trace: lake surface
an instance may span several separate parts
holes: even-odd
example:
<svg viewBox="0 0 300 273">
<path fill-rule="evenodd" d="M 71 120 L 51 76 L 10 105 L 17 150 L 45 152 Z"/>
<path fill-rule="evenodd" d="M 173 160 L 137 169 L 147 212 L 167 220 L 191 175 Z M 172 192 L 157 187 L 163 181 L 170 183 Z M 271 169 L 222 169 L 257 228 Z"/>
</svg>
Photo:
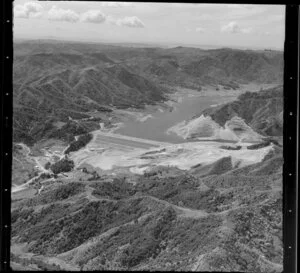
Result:
<svg viewBox="0 0 300 273">
<path fill-rule="evenodd" d="M 116 133 L 134 137 L 173 143 L 181 143 L 186 141 L 175 134 L 166 134 L 166 131 L 171 127 L 182 121 L 191 119 L 195 115 L 200 114 L 204 110 L 213 105 L 224 103 L 235 100 L 238 94 L 225 96 L 217 95 L 203 95 L 202 93 L 195 91 L 187 91 L 178 101 L 173 103 L 174 108 L 172 112 L 168 110 L 152 112 L 146 112 L 146 114 L 151 114 L 152 118 L 149 118 L 144 121 L 125 121 L 124 126 L 116 131 Z"/>
</svg>

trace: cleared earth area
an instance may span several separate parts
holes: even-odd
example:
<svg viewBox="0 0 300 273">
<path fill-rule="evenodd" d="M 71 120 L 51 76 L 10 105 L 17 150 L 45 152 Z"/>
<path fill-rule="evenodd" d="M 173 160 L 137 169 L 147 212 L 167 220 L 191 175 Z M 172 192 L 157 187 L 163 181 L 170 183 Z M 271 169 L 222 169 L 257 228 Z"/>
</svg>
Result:
<svg viewBox="0 0 300 273">
<path fill-rule="evenodd" d="M 95 145 L 96 143 L 103 144 L 107 144 L 115 146 L 124 146 L 143 149 L 148 149 L 156 147 L 159 147 L 159 145 L 152 143 L 144 142 L 142 139 L 138 140 L 133 140 L 122 138 L 121 138 L 118 136 L 111 136 L 97 134 L 95 141 Z"/>
<path fill-rule="evenodd" d="M 88 144 L 86 148 L 73 153 L 71 157 L 76 166 L 86 163 L 94 167 L 97 167 L 103 170 L 111 170 L 117 168 L 131 168 L 130 172 L 142 174 L 147 170 L 154 166 L 175 166 L 181 169 L 188 169 L 197 164 L 206 165 L 226 156 L 232 156 L 232 164 L 246 165 L 256 163 L 261 161 L 267 153 L 273 149 L 272 144 L 259 150 L 249 150 L 245 147 L 250 143 L 241 143 L 241 150 L 230 150 L 222 149 L 220 142 L 207 141 L 191 142 L 186 142 L 178 144 L 173 144 L 165 142 L 160 142 L 144 139 L 136 138 L 109 133 L 104 133 L 100 131 L 95 131 L 93 140 Z M 149 150 L 149 153 L 144 151 Z"/>
</svg>

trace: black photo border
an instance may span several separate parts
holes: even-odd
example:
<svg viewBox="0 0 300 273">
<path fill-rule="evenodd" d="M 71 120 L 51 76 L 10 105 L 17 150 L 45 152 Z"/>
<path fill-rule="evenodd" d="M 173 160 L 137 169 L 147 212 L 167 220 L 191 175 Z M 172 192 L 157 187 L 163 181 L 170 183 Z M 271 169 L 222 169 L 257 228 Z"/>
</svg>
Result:
<svg viewBox="0 0 300 273">
<path fill-rule="evenodd" d="M 284 259 L 283 268 L 285 273 L 297 272 L 297 258 L 298 236 L 297 230 L 298 224 L 298 195 L 299 191 L 298 184 L 298 169 L 299 161 L 298 157 L 299 145 L 299 128 L 297 125 L 299 122 L 299 27 L 300 23 L 299 18 L 299 5 L 285 2 L 280 3 L 275 4 L 286 5 L 284 60 L 284 105 L 283 152 L 284 161 L 283 170 L 283 229 Z M 11 206 L 11 177 L 12 155 L 12 139 L 13 89 L 12 77 L 13 61 L 13 0 L 1 0 L 0 15 L 1 24 L 0 33 L 0 91 L 1 95 L 0 108 L 1 123 L 0 136 L 0 153 L 1 157 L 0 162 L 0 271 L 11 271 L 10 264 L 10 244 L 11 222 L 10 216 Z M 216 4 L 229 3 L 244 4 L 273 4 L 269 2 L 263 1 L 259 3 L 255 3 L 240 1 L 206 1 L 192 2 L 188 1 L 185 3 L 209 3 Z M 176 2 L 174 1 L 138 1 L 141 2 Z"/>
</svg>

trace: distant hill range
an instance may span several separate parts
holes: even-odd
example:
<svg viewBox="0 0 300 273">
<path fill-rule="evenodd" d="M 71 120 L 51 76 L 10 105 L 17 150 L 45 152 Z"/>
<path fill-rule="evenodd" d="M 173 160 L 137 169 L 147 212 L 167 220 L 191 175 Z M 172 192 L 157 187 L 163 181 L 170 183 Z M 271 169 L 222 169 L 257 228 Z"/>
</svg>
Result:
<svg viewBox="0 0 300 273">
<path fill-rule="evenodd" d="M 48 41 L 23 41 L 14 43 L 14 66 L 13 70 L 14 108 L 14 139 L 18 141 L 30 137 L 32 142 L 36 140 L 32 132 L 44 130 L 43 126 L 50 120 L 65 121 L 70 117 L 74 118 L 87 117 L 84 113 L 95 110 L 102 111 L 110 111 L 109 106 L 115 106 L 120 108 L 135 107 L 142 107 L 146 104 L 152 104 L 165 99 L 165 94 L 170 91 L 168 87 L 173 85 L 199 89 L 206 85 L 222 85 L 228 88 L 238 88 L 239 84 L 252 82 L 267 83 L 282 82 L 283 74 L 283 53 L 278 51 L 259 51 L 228 49 L 230 48 L 208 50 L 180 47 L 166 49 L 162 48 L 136 48 L 102 44 L 76 43 Z M 44 133 L 39 133 L 39 139 Z"/>
</svg>

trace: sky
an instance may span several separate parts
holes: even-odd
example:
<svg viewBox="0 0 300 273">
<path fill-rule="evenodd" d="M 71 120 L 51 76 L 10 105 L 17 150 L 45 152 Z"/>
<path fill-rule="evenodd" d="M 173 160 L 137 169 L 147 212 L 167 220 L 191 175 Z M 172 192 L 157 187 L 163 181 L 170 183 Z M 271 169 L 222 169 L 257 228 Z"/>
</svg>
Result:
<svg viewBox="0 0 300 273">
<path fill-rule="evenodd" d="M 196 4 L 174 3 L 102 2 L 66 1 L 38 1 L 14 0 L 14 25 L 13 30 L 14 38 L 33 39 L 52 39 L 90 42 L 133 43 L 142 43 L 159 44 L 172 46 L 187 45 L 226 47 L 283 49 L 285 30 L 285 5 L 254 5 L 232 4 Z"/>
</svg>

